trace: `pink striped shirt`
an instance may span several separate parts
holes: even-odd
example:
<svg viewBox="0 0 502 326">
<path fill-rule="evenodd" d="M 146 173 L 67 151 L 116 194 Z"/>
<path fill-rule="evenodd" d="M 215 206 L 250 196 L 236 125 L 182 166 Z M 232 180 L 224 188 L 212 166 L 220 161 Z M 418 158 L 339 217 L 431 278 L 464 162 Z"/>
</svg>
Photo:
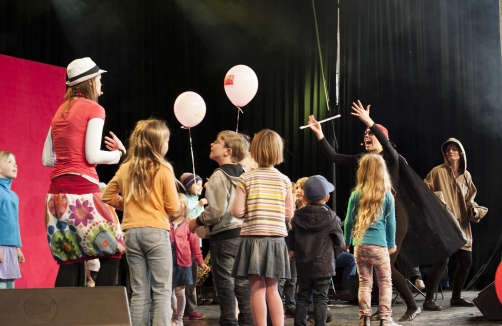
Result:
<svg viewBox="0 0 502 326">
<path fill-rule="evenodd" d="M 237 185 L 236 199 L 232 211 L 236 217 L 243 217 L 244 219 L 240 235 L 243 236 L 287 236 L 287 232 L 285 224 L 285 219 L 289 220 L 294 214 L 294 207 L 291 189 L 291 183 L 288 177 L 284 175 L 274 168 L 265 168 L 261 167 L 245 173 L 241 175 Z"/>
</svg>

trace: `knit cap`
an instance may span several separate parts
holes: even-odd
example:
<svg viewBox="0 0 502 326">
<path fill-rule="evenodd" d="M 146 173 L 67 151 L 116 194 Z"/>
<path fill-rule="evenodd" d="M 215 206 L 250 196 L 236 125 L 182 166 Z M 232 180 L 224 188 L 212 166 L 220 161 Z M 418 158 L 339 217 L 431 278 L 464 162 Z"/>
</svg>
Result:
<svg viewBox="0 0 502 326">
<path fill-rule="evenodd" d="M 200 180 L 201 182 L 202 180 L 202 178 L 196 174 L 195 175 L 195 179 L 193 173 L 183 173 L 180 178 L 180 180 L 184 187 L 187 192 L 193 184 Z"/>
</svg>

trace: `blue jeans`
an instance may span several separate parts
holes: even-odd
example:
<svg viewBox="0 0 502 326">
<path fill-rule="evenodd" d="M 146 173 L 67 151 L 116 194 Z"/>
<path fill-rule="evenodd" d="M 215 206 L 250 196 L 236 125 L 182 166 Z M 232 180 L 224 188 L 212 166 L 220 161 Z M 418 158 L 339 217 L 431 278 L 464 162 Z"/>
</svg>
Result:
<svg viewBox="0 0 502 326">
<path fill-rule="evenodd" d="M 147 227 L 141 228 L 134 228 L 125 230 L 125 239 L 127 259 L 130 268 L 130 272 L 131 287 L 133 292 L 131 302 L 131 317 L 133 326 L 141 326 L 150 325 L 150 305 L 153 300 L 153 311 L 154 315 L 153 322 L 153 326 L 170 326 L 172 315 L 171 301 L 172 287 L 172 257 L 170 240 L 168 231 L 162 229 Z"/>
<path fill-rule="evenodd" d="M 352 275 L 356 275 L 356 267 L 354 255 L 350 253 L 346 252 L 342 252 L 342 254 L 336 259 L 335 263 L 337 268 L 340 267 L 344 268 L 343 269 L 342 279 L 341 286 L 341 291 L 347 291 L 350 289 L 349 284 L 349 277 Z"/>
<path fill-rule="evenodd" d="M 306 278 L 298 278 L 297 282 L 299 289 L 297 296 L 297 302 L 294 323 L 295 326 L 306 326 L 306 321 L 307 315 L 311 301 L 313 298 L 315 326 L 325 326 L 326 324 L 327 307 L 328 299 L 328 291 L 331 277 L 327 277 L 325 278 L 316 278 L 312 279 Z"/>
<path fill-rule="evenodd" d="M 233 238 L 225 240 L 210 241 L 211 263 L 212 271 L 218 297 L 220 308 L 220 325 L 253 325 L 250 303 L 250 288 L 248 278 L 235 278 L 231 275 L 235 259 L 241 238 Z M 237 298 L 239 310 L 238 321 L 236 318 L 236 307 L 235 298 Z"/>
</svg>

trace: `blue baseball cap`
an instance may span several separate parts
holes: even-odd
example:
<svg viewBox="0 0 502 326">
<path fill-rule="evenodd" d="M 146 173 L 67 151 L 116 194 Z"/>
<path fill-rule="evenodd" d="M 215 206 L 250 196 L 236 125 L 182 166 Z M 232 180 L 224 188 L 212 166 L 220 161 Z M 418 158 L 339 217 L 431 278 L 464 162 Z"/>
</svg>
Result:
<svg viewBox="0 0 502 326">
<path fill-rule="evenodd" d="M 335 190 L 334 185 L 326 180 L 327 179 L 320 175 L 315 175 L 308 178 L 303 187 L 304 195 L 307 200 L 312 201 L 316 201 L 324 199 L 327 195 Z"/>
</svg>

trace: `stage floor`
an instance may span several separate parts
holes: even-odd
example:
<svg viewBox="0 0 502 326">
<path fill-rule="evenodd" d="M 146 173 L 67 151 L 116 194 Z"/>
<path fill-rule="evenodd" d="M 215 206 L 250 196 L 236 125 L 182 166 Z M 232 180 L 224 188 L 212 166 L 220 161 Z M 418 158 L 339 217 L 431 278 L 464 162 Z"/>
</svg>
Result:
<svg viewBox="0 0 502 326">
<path fill-rule="evenodd" d="M 477 307 L 467 308 L 455 308 L 449 306 L 449 301 L 451 297 L 451 291 L 444 290 L 444 299 L 441 300 L 441 294 L 438 294 L 438 298 L 437 303 L 441 305 L 444 310 L 440 312 L 423 311 L 419 316 L 412 321 L 406 322 L 399 322 L 402 326 L 415 325 L 502 325 L 502 321 L 487 321 Z M 338 301 L 332 301 L 329 306 L 334 316 L 334 320 L 327 324 L 344 326 L 353 325 L 358 325 L 358 306 Z M 219 306 L 215 304 L 202 304 L 197 307 L 197 311 L 205 314 L 207 319 L 196 321 L 184 321 L 184 326 L 195 326 L 218 325 L 219 311 Z M 396 321 L 404 314 L 406 307 L 404 303 L 397 303 L 393 308 L 393 317 Z M 479 291 L 463 291 L 463 297 L 470 301 L 476 296 Z M 289 318 L 285 320 L 285 326 L 292 326 L 294 322 L 293 318 Z M 416 298 L 418 304 L 422 307 L 424 299 L 419 294 Z M 379 322 L 372 322 L 372 325 L 379 325 Z M 378 307 L 372 306 L 373 311 Z"/>
</svg>

